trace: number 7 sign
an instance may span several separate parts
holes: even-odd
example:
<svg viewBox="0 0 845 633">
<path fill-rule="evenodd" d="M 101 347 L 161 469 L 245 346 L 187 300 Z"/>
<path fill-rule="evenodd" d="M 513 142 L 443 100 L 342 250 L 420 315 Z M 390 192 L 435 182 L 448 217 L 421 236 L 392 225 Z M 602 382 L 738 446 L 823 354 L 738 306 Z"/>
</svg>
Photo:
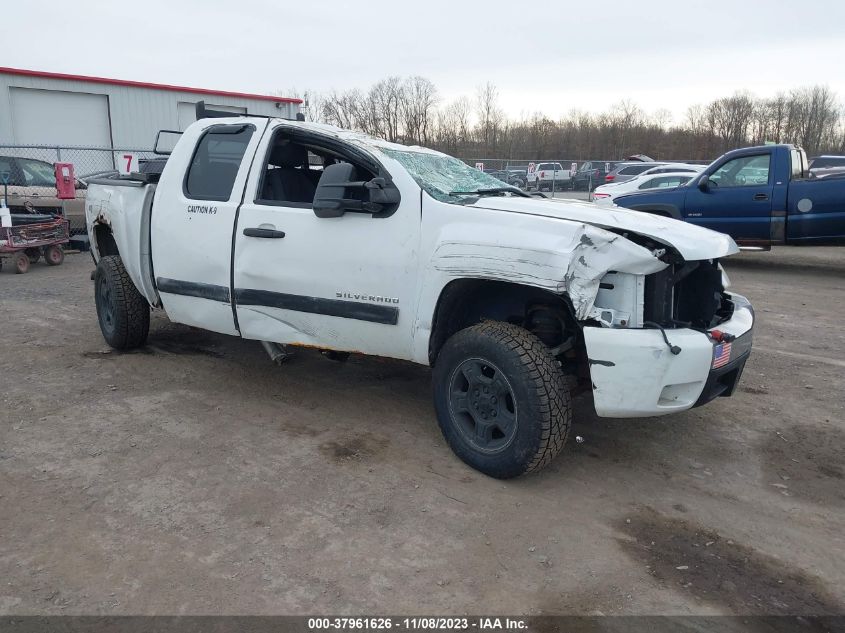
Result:
<svg viewBox="0 0 845 633">
<path fill-rule="evenodd" d="M 130 173 L 139 171 L 139 164 L 137 155 L 130 153 L 122 153 L 122 152 L 117 155 L 118 170 L 121 175 L 129 175 Z"/>
</svg>

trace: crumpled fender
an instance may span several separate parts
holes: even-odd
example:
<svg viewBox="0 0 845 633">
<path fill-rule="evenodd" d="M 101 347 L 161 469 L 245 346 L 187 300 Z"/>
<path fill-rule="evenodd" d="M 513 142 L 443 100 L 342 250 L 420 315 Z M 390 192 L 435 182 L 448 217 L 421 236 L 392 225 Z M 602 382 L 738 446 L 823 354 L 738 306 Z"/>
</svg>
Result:
<svg viewBox="0 0 845 633">
<path fill-rule="evenodd" d="M 449 239 L 448 230 L 433 254 L 430 267 L 453 278 L 475 278 L 507 281 L 542 288 L 558 294 L 567 293 L 579 320 L 588 319 L 592 310 L 602 277 L 609 271 L 646 275 L 662 270 L 667 264 L 659 260 L 647 249 L 617 234 L 584 223 L 568 223 L 565 231 L 561 222 L 555 222 L 555 232 L 542 232 L 511 227 L 507 232 L 492 230 L 477 233 L 474 241 Z M 466 235 L 462 226 L 448 227 L 458 235 Z"/>
<path fill-rule="evenodd" d="M 643 275 L 652 274 L 665 268 L 669 265 L 656 258 L 649 250 L 630 241 L 619 235 L 588 225 L 583 225 L 583 232 L 573 246 L 569 259 L 568 271 L 564 277 L 565 289 L 576 311 L 576 317 L 580 320 L 587 319 L 592 310 L 602 277 L 610 271 Z"/>
</svg>

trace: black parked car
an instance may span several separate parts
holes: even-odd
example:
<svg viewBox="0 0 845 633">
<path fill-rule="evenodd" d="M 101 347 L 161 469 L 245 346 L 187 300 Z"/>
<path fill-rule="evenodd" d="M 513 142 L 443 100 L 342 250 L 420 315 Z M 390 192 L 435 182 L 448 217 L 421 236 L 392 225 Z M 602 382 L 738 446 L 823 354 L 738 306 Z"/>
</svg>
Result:
<svg viewBox="0 0 845 633">
<path fill-rule="evenodd" d="M 598 186 L 605 184 L 605 176 L 616 167 L 617 162 L 595 161 L 589 161 L 582 164 L 572 176 L 570 181 L 570 185 L 573 190 L 579 190 L 592 191 Z"/>
<path fill-rule="evenodd" d="M 505 182 L 510 185 L 523 189 L 526 187 L 527 179 L 527 169 L 512 169 L 511 168 L 502 170 L 484 169 L 485 173 Z"/>
</svg>

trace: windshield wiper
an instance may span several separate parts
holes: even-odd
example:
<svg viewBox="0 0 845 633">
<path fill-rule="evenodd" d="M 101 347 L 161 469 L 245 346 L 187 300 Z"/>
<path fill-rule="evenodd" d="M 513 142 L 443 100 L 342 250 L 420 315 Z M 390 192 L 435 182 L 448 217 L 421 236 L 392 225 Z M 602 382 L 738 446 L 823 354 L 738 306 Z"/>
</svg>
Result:
<svg viewBox="0 0 845 633">
<path fill-rule="evenodd" d="M 496 195 L 509 192 L 516 194 L 522 197 L 530 197 L 530 195 L 516 187 L 510 186 L 506 187 L 486 188 L 471 191 L 455 191 L 449 192 L 449 195 L 475 195 L 479 196 L 490 195 Z"/>
</svg>

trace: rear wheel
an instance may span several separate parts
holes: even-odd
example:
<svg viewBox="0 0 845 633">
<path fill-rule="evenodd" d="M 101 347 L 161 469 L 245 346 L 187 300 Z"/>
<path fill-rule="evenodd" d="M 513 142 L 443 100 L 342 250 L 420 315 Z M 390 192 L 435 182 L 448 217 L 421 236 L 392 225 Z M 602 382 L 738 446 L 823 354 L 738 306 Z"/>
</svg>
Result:
<svg viewBox="0 0 845 633">
<path fill-rule="evenodd" d="M 507 323 L 490 321 L 462 330 L 448 339 L 439 355 L 433 372 L 435 405 L 440 427 L 451 448 L 465 463 L 492 477 L 509 478 L 540 469 L 552 460 L 563 448 L 571 423 L 570 393 L 559 365 L 539 339 L 523 328 Z"/>
<path fill-rule="evenodd" d="M 57 245 L 51 245 L 45 249 L 45 260 L 48 265 L 55 266 L 60 265 L 63 263 L 65 256 L 63 249 Z"/>
<path fill-rule="evenodd" d="M 100 259 L 95 273 L 95 300 L 99 323 L 103 336 L 109 345 L 120 350 L 135 348 L 144 344 L 148 335 L 150 320 L 150 308 L 146 300 L 139 292 L 129 277 L 119 256 L 107 256 Z"/>
<path fill-rule="evenodd" d="M 15 260 L 15 266 L 17 274 L 23 274 L 28 271 L 30 266 L 30 262 L 29 258 L 25 252 L 21 252 L 16 255 Z"/>
</svg>

